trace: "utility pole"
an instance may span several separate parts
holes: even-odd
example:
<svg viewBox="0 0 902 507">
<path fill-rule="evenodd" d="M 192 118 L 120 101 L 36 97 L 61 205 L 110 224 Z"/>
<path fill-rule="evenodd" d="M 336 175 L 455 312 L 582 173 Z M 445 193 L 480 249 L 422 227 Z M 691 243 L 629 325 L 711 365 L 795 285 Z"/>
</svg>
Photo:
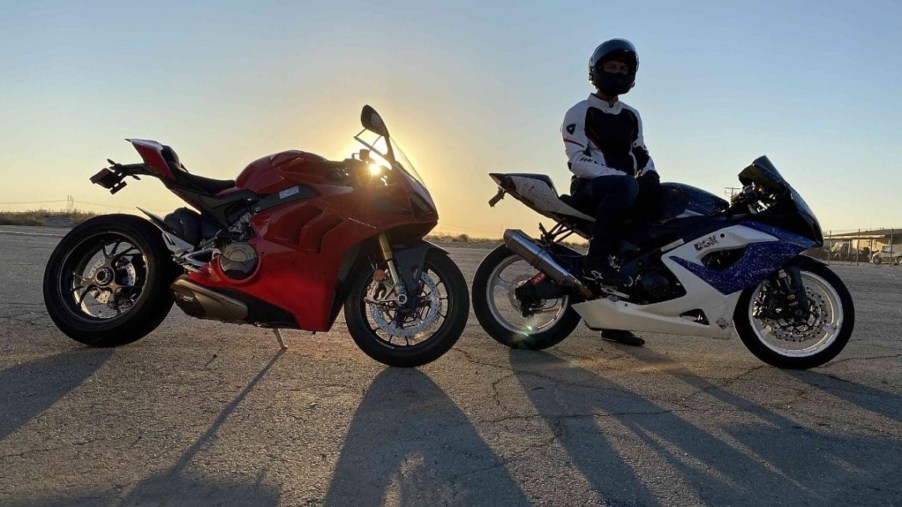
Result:
<svg viewBox="0 0 902 507">
<path fill-rule="evenodd" d="M 74 200 L 73 196 L 69 195 L 67 195 L 67 213 L 73 213 L 75 209 Z"/>
</svg>

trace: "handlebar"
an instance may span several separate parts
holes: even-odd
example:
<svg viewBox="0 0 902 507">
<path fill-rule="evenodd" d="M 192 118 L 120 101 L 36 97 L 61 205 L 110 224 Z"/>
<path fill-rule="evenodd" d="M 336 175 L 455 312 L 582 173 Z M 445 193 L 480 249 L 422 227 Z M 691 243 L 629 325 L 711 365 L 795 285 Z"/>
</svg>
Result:
<svg viewBox="0 0 902 507">
<path fill-rule="evenodd" d="M 756 183 L 752 183 L 744 186 L 741 192 L 731 197 L 731 204 L 728 210 L 728 214 L 732 215 L 740 211 L 744 208 L 751 213 L 757 213 L 765 210 L 777 202 L 779 198 L 784 193 L 776 193 L 769 191 L 762 185 Z"/>
</svg>

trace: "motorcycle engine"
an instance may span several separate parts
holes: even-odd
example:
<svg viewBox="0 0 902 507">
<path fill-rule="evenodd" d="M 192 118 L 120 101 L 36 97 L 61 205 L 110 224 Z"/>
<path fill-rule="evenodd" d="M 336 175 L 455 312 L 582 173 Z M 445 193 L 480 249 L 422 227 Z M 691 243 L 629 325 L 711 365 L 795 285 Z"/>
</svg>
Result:
<svg viewBox="0 0 902 507">
<path fill-rule="evenodd" d="M 201 240 L 211 237 L 216 234 L 219 228 L 215 223 L 196 212 L 187 208 L 179 208 L 165 217 L 164 222 L 168 230 L 177 237 L 193 245 L 198 245 Z"/>
<path fill-rule="evenodd" d="M 221 249 L 221 253 L 219 257 L 219 261 L 223 271 L 229 278 L 236 280 L 243 280 L 251 276 L 256 269 L 258 262 L 258 255 L 256 251 L 249 243 L 243 242 L 234 242 L 228 244 Z"/>
<path fill-rule="evenodd" d="M 666 277 L 660 269 L 652 267 L 641 274 L 636 283 L 636 294 L 649 303 L 666 300 L 672 292 L 673 287 L 670 280 Z"/>
</svg>

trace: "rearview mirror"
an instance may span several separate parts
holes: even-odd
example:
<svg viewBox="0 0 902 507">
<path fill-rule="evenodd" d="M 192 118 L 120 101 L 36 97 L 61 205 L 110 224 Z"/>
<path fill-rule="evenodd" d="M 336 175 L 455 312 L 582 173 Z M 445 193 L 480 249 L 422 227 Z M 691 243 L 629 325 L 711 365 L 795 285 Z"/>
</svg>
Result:
<svg viewBox="0 0 902 507">
<path fill-rule="evenodd" d="M 361 115 L 361 123 L 364 128 L 382 136 L 388 138 L 389 136 L 387 128 L 379 113 L 375 109 L 368 105 L 364 105 Z"/>
</svg>

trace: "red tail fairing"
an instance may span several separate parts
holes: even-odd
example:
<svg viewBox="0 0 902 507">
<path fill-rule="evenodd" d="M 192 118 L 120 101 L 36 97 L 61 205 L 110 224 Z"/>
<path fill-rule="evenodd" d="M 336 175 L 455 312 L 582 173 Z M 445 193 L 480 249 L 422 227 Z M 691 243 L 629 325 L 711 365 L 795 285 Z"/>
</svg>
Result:
<svg viewBox="0 0 902 507">
<path fill-rule="evenodd" d="M 155 141 L 134 139 L 128 139 L 140 155 L 145 163 L 159 173 L 163 178 L 174 179 L 172 171 L 162 155 L 163 145 Z"/>
</svg>

